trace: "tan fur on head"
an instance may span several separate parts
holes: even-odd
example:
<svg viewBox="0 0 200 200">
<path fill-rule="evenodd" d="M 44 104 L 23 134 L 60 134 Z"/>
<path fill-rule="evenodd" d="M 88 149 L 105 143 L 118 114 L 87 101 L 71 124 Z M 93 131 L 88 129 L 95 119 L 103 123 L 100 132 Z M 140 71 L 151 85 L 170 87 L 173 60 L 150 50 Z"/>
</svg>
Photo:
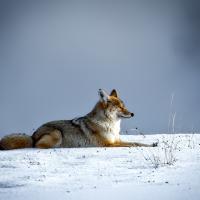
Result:
<svg viewBox="0 0 200 200">
<path fill-rule="evenodd" d="M 101 113 L 101 109 L 102 110 L 105 116 L 112 120 L 112 119 L 114 120 L 122 118 L 129 118 L 134 116 L 134 114 L 128 111 L 128 110 L 125 106 L 123 102 L 119 97 L 119 96 L 118 92 L 114 89 L 111 91 L 110 95 L 104 90 L 103 89 L 99 89 L 99 93 L 100 99 L 99 104 L 98 102 L 94 110 L 98 109 L 99 107 L 99 114 Z M 96 111 L 95 113 L 97 113 Z"/>
</svg>

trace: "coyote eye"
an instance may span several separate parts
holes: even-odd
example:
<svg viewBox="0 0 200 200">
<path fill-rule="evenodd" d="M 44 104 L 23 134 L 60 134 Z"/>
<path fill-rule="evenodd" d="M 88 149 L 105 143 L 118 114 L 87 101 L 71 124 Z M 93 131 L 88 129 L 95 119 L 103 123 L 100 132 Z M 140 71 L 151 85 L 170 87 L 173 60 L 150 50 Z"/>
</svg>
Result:
<svg viewBox="0 0 200 200">
<path fill-rule="evenodd" d="M 119 107 L 121 111 L 122 109 L 123 111 L 123 107 L 122 106 Z"/>
</svg>

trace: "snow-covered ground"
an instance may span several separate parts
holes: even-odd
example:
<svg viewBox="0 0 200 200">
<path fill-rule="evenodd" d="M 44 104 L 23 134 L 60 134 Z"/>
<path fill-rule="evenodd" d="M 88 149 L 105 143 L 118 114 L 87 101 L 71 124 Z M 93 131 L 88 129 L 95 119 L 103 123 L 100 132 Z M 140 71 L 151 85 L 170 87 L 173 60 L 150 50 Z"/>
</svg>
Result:
<svg viewBox="0 0 200 200">
<path fill-rule="evenodd" d="M 35 149 L 28 149 L 5 151 L 0 151 L 0 200 L 8 200 L 13 199 L 17 200 L 42 199 L 54 199 L 58 200 L 67 199 L 96 199 L 148 199 L 191 199 L 200 200 L 200 134 L 185 134 L 165 135 L 161 134 L 159 135 L 135 136 L 121 136 L 126 140 L 130 141 L 132 140 L 145 143 L 149 143 L 159 141 L 158 147 L 152 148 L 88 148 L 54 149 L 45 150 Z M 172 165 L 165 164 L 170 161 Z"/>
</svg>

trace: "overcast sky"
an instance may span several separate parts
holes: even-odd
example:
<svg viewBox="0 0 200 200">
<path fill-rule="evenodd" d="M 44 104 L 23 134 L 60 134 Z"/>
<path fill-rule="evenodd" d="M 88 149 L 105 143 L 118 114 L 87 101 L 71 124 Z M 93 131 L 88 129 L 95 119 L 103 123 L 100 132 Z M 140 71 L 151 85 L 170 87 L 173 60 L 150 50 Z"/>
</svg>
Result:
<svg viewBox="0 0 200 200">
<path fill-rule="evenodd" d="M 138 127 L 143 133 L 161 133 L 168 132 L 169 115 L 176 112 L 175 125 L 175 131 L 179 132 L 194 131 L 200 131 L 200 32 L 200 7 L 198 1 L 92 1 L 21 1 L 1 0 L 0 5 L 0 135 L 16 132 L 23 132 L 30 133 L 44 122 L 60 119 L 69 119 L 86 114 L 91 110 L 98 99 L 97 89 L 102 88 L 108 91 L 114 88 L 118 90 L 122 99 L 130 110 L 135 113 L 135 118 L 122 121 L 122 130 L 127 130 Z M 170 107 L 171 96 L 173 96 L 173 103 Z"/>
</svg>

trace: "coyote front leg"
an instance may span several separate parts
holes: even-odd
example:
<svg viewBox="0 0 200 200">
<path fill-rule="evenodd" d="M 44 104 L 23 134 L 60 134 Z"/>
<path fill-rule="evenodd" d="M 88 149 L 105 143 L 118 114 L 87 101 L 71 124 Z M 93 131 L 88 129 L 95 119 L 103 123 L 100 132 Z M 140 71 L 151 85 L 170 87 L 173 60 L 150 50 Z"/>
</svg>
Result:
<svg viewBox="0 0 200 200">
<path fill-rule="evenodd" d="M 150 144 L 146 144 L 134 142 L 130 142 L 120 141 L 119 142 L 111 144 L 110 144 L 106 147 L 156 147 L 157 145 L 157 143 Z"/>
</svg>

